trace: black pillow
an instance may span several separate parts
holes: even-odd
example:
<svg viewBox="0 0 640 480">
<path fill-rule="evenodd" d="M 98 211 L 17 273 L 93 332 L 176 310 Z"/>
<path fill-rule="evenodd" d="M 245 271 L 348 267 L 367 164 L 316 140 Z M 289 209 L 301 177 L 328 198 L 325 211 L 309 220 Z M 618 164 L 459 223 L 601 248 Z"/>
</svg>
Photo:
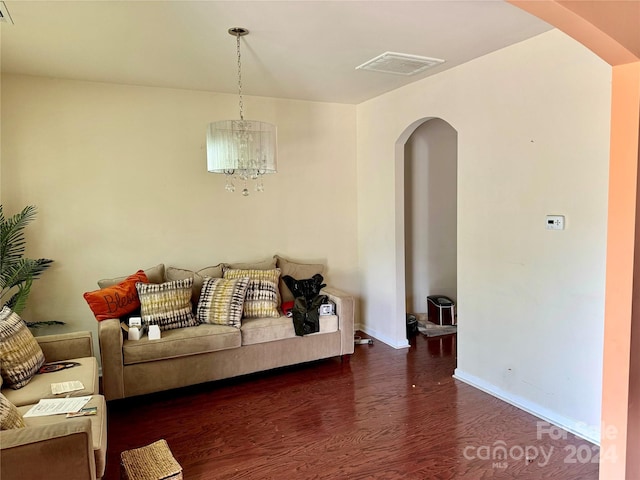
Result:
<svg viewBox="0 0 640 480">
<path fill-rule="evenodd" d="M 323 283 L 323 278 L 321 274 L 316 274 L 308 279 L 297 280 L 288 275 L 283 276 L 282 278 L 286 285 L 291 291 L 295 298 L 303 297 L 308 301 L 310 301 L 317 297 L 321 289 L 327 285 Z"/>
</svg>

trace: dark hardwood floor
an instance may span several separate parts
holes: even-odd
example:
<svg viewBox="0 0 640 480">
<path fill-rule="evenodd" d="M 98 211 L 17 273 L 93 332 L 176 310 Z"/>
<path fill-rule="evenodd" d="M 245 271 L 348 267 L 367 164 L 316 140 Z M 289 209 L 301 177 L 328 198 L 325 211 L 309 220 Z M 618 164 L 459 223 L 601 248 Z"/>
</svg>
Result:
<svg viewBox="0 0 640 480">
<path fill-rule="evenodd" d="M 206 479 L 527 479 L 589 480 L 598 478 L 597 447 L 570 434 L 556 440 L 537 431 L 537 418 L 452 378 L 456 357 L 455 335 L 430 339 L 419 334 L 412 341 L 412 349 L 396 350 L 377 341 L 372 345 L 357 345 L 349 364 L 333 359 L 257 375 L 109 403 L 107 480 L 119 478 L 119 460 L 121 451 L 146 445 L 162 438 L 166 439 L 187 480 Z M 493 458 L 501 446 L 506 448 L 506 457 Z"/>
</svg>

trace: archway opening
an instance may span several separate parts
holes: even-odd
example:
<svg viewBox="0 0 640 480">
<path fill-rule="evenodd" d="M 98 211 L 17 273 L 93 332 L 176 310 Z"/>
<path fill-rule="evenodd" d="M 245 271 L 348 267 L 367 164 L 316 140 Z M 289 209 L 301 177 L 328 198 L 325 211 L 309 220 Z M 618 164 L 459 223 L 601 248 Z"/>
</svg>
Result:
<svg viewBox="0 0 640 480">
<path fill-rule="evenodd" d="M 439 312 L 427 300 L 428 296 L 448 297 L 457 304 L 457 131 L 447 122 L 438 118 L 424 118 L 414 123 L 406 129 L 397 143 L 403 147 L 397 149 L 397 211 L 402 221 L 397 233 L 398 246 L 402 251 L 403 260 L 398 273 L 398 305 L 404 305 L 404 319 L 409 314 L 417 316 L 421 326 L 426 322 L 451 324 L 454 320 L 450 314 L 452 309 L 444 309 L 442 319 L 433 313 Z M 415 329 L 406 328 L 409 338 Z"/>
</svg>

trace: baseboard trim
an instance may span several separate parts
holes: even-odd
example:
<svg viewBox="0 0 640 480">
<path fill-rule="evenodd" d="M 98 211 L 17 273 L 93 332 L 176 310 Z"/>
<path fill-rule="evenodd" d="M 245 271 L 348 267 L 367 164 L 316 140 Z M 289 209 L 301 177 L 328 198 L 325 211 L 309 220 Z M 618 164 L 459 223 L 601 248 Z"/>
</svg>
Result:
<svg viewBox="0 0 640 480">
<path fill-rule="evenodd" d="M 356 329 L 361 331 L 371 337 L 396 349 L 401 349 L 411 347 L 408 341 L 405 337 L 404 342 L 397 342 L 390 338 L 373 329 L 367 328 L 361 325 Z"/>
<path fill-rule="evenodd" d="M 600 446 L 600 427 L 589 426 L 585 424 L 559 414 L 521 397 L 517 396 L 498 388 L 494 385 L 482 379 L 456 368 L 453 377 L 454 378 L 485 392 L 553 425 L 569 432 L 579 437 L 596 445 Z"/>
</svg>

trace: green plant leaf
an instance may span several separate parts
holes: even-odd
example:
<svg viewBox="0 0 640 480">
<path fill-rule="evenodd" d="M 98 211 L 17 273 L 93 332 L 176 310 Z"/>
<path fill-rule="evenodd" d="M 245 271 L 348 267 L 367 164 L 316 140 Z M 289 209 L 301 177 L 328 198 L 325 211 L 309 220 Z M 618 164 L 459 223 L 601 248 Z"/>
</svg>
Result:
<svg viewBox="0 0 640 480">
<path fill-rule="evenodd" d="M 5 264 L 9 264 L 21 258 L 24 253 L 26 242 L 24 238 L 24 230 L 26 226 L 34 220 L 37 211 L 35 206 L 27 206 L 21 212 L 6 219 L 5 218 L 2 205 L 0 205 L 0 271 L 4 269 Z"/>
<path fill-rule="evenodd" d="M 19 213 L 7 218 L 4 214 L 3 206 L 0 204 L 0 302 L 10 295 L 9 299 L 5 304 L 18 314 L 25 308 L 27 299 L 34 279 L 38 278 L 52 264 L 53 260 L 43 258 L 37 259 L 24 258 L 26 243 L 24 236 L 24 229 L 35 219 L 36 211 L 36 206 L 27 206 Z"/>
</svg>

